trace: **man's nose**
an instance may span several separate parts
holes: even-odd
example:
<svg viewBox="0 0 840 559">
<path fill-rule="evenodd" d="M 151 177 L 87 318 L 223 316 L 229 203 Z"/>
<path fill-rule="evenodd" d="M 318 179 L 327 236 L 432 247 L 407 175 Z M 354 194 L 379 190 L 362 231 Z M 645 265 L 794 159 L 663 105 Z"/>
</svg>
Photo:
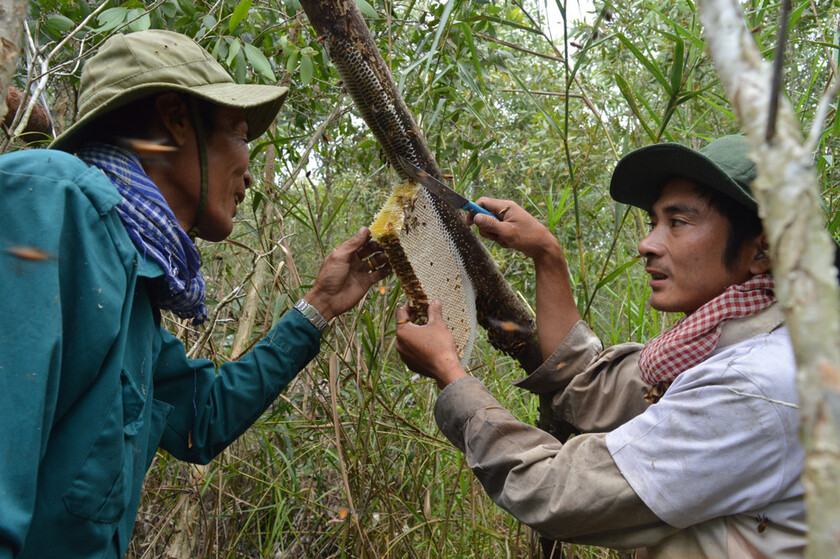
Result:
<svg viewBox="0 0 840 559">
<path fill-rule="evenodd" d="M 640 257 L 646 257 L 661 254 L 662 250 L 662 245 L 656 226 L 639 242 L 638 249 Z"/>
<path fill-rule="evenodd" d="M 247 189 L 251 186 L 253 182 L 253 178 L 249 170 L 246 170 L 245 174 L 243 175 L 243 179 L 246 190 Z"/>
</svg>

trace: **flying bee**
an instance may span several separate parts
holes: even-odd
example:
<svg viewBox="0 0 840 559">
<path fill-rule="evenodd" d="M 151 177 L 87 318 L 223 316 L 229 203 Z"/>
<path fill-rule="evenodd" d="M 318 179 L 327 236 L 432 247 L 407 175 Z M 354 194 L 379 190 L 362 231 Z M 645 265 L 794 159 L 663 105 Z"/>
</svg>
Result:
<svg viewBox="0 0 840 559">
<path fill-rule="evenodd" d="M 493 319 L 489 319 L 488 322 L 493 325 L 506 332 L 526 332 L 530 329 L 525 325 L 520 324 L 513 321 L 505 320 Z"/>
<path fill-rule="evenodd" d="M 6 249 L 6 252 L 22 260 L 35 261 L 42 261 L 52 258 L 51 254 L 37 247 L 31 246 L 19 246 L 17 247 L 10 247 Z"/>
</svg>

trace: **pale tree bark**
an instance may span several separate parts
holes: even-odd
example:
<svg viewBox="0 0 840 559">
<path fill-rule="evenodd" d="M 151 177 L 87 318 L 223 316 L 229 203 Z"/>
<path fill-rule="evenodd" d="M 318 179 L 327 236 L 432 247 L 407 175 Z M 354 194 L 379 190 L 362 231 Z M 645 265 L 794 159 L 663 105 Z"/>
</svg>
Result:
<svg viewBox="0 0 840 559">
<path fill-rule="evenodd" d="M 0 123 L 4 120 L 7 113 L 6 98 L 6 92 L 14 75 L 17 61 L 20 55 L 23 24 L 27 11 L 28 2 L 23 0 L 4 0 L 0 5 Z"/>
<path fill-rule="evenodd" d="M 697 0 L 712 59 L 749 142 L 758 173 L 753 189 L 770 243 L 777 297 L 783 307 L 794 346 L 798 370 L 797 380 L 801 412 L 801 438 L 806 454 L 804 476 L 809 532 L 806 557 L 834 557 L 840 547 L 840 439 L 837 432 L 840 419 L 840 348 L 840 318 L 836 272 L 833 265 L 834 243 L 825 229 L 818 185 L 813 163 L 813 141 L 806 143 L 792 108 L 783 96 L 779 101 L 775 132 L 768 140 L 768 117 L 771 104 L 772 66 L 763 59 L 747 26 L 737 0 Z M 812 126 L 821 128 L 822 122 L 816 121 Z"/>
</svg>

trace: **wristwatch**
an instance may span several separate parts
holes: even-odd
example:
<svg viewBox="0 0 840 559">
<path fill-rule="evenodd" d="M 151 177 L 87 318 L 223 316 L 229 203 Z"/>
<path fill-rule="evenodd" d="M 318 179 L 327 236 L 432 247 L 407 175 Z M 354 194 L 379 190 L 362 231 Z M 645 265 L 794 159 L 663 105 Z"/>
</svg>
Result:
<svg viewBox="0 0 840 559">
<path fill-rule="evenodd" d="M 300 312 L 322 335 L 329 326 L 329 324 L 322 316 L 317 309 L 301 298 L 294 304 L 293 308 Z"/>
</svg>

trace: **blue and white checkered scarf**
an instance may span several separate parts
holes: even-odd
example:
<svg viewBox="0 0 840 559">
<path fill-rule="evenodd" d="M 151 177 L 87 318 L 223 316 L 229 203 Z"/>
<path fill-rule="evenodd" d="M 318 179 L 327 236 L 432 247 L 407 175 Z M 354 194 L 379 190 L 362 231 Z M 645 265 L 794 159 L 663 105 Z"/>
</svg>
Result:
<svg viewBox="0 0 840 559">
<path fill-rule="evenodd" d="M 153 303 L 161 309 L 170 310 L 182 318 L 192 318 L 195 325 L 203 323 L 208 315 L 205 303 L 206 288 L 199 255 L 196 246 L 181 226 L 158 188 L 143 170 L 140 160 L 134 152 L 108 144 L 88 142 L 75 154 L 84 161 L 101 169 L 116 187 L 124 199 L 115 207 L 130 237 L 140 253 L 160 264 L 164 271 L 166 288 L 152 294 Z"/>
</svg>

